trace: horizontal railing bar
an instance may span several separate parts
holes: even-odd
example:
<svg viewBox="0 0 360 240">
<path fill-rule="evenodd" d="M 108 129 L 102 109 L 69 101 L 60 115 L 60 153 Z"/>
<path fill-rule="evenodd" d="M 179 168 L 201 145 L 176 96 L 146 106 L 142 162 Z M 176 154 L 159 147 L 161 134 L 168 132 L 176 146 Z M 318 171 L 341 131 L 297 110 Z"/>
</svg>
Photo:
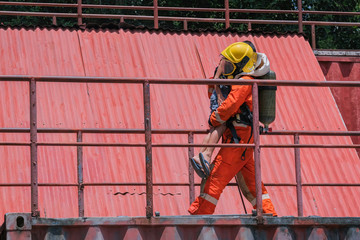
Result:
<svg viewBox="0 0 360 240">
<path fill-rule="evenodd" d="M 36 6 L 53 7 L 77 7 L 78 5 L 78 4 L 60 3 L 46 3 L 28 2 L 6 2 L 0 1 L 0 5 L 7 5 L 12 6 L 10 5 L 17 6 Z"/>
<path fill-rule="evenodd" d="M 31 12 L 9 11 L 0 11 L 0 15 L 26 16 L 49 17 L 57 17 L 78 18 L 80 15 L 74 13 L 59 13 L 37 12 Z M 102 18 L 123 19 L 127 19 L 146 20 L 153 21 L 155 16 L 138 15 L 98 14 L 88 14 L 85 13 L 81 14 L 81 18 Z M 246 24 L 250 23 L 255 24 L 276 24 L 285 25 L 283 24 L 292 25 L 298 25 L 298 21 L 294 20 L 268 20 L 246 19 L 229 19 L 230 24 L 231 23 Z M 160 21 L 177 21 L 198 22 L 221 23 L 225 22 L 225 18 L 203 18 L 183 17 L 179 17 L 159 16 L 158 19 Z M 360 26 L 360 23 L 356 22 L 336 22 L 314 21 L 302 21 L 303 25 L 310 25 L 333 26 Z"/>
<path fill-rule="evenodd" d="M 330 186 L 328 187 L 337 186 L 342 186 L 347 187 L 356 186 L 360 186 L 360 183 L 302 183 L 302 186 Z"/>
<path fill-rule="evenodd" d="M 333 144 L 260 144 L 260 147 L 263 148 L 360 148 L 360 144 L 345 145 Z"/>
<path fill-rule="evenodd" d="M 94 147 L 144 147 L 147 145 L 144 143 L 94 143 L 78 142 L 54 143 L 56 142 L 49 143 L 41 142 L 37 142 L 36 145 L 41 146 L 75 146 Z"/>
<path fill-rule="evenodd" d="M 99 182 L 97 183 L 91 182 L 79 184 L 85 186 L 146 186 L 146 183 L 132 182 Z M 348 187 L 359 187 L 360 183 L 303 183 L 300 185 L 307 187 L 315 186 L 324 187 L 333 187 L 337 186 Z M 38 183 L 39 186 L 46 187 L 77 187 L 80 185 L 76 183 Z M 29 187 L 32 185 L 29 183 L 0 183 L 0 187 Z M 153 183 L 154 186 L 189 186 L 189 183 Z M 282 186 L 296 186 L 296 183 L 264 183 L 265 186 L 275 186 L 273 187 Z M 227 187 L 228 186 L 238 186 L 237 183 L 228 183 Z M 195 183 L 196 186 L 200 186 L 202 183 Z"/>
<path fill-rule="evenodd" d="M 94 147 L 98 146 L 107 147 L 144 147 L 147 145 L 144 143 L 97 143 L 75 142 L 61 142 L 63 143 L 57 142 L 48 143 L 46 142 L 37 142 L 36 144 L 39 146 L 81 146 Z M 224 144 L 192 144 L 188 143 L 180 144 L 170 144 L 154 143 L 150 146 L 155 147 L 246 147 L 253 148 L 255 144 L 236 144 L 232 143 Z"/>
<path fill-rule="evenodd" d="M 360 87 L 360 81 L 310 81 L 288 80 L 277 80 L 255 79 L 250 80 L 238 79 L 194 79 L 164 78 L 139 78 L 117 77 L 98 77 L 58 76 L 47 76 L 5 75 L 0 75 L 0 81 L 28 81 L 32 78 L 39 82 L 57 82 L 100 83 L 133 83 L 138 84 L 148 82 L 151 84 L 186 84 L 199 85 L 216 84 L 220 83 L 230 85 L 252 85 L 256 83 L 261 86 L 292 86 L 315 87 Z"/>
<path fill-rule="evenodd" d="M 261 134 L 264 135 L 296 135 L 294 134 L 309 136 L 360 136 L 360 131 L 291 131 L 283 130 L 285 131 L 272 130 L 274 131 L 263 133 Z"/>
<path fill-rule="evenodd" d="M 38 133 L 76 133 L 80 131 L 83 133 L 107 133 L 112 134 L 125 133 L 142 134 L 146 131 L 143 129 L 127 129 L 105 128 L 91 128 L 75 129 L 53 128 L 38 128 Z M 292 135 L 299 134 L 297 135 L 318 136 L 360 136 L 360 131 L 307 131 L 299 130 L 301 131 L 283 130 L 273 130 L 270 132 L 262 133 L 262 135 Z M 150 131 L 154 134 L 186 134 L 190 133 L 201 134 L 206 134 L 210 130 L 188 129 L 153 129 Z M 26 133 L 30 132 L 30 128 L 0 128 L 0 133 Z"/>
<path fill-rule="evenodd" d="M 41 17 L 58 17 L 71 18 L 75 18 L 79 17 L 79 15 L 75 13 L 62 13 L 38 12 L 32 12 L 14 11 L 0 11 L 0 15 L 15 16 L 30 16 Z"/>
<path fill-rule="evenodd" d="M 0 146 L 30 146 L 30 142 L 0 142 Z"/>
<path fill-rule="evenodd" d="M 42 146 L 70 146 L 105 147 L 144 147 L 147 145 L 144 143 L 97 143 L 75 142 L 50 142 L 52 143 L 44 142 L 39 142 L 35 145 Z M 360 148 L 360 144 L 345 145 L 333 144 L 260 144 L 260 148 Z M 150 146 L 155 147 L 243 147 L 254 148 L 255 144 L 236 144 L 232 143 L 224 144 L 225 143 L 219 144 L 194 144 L 186 143 L 182 144 L 172 143 L 154 143 Z M 31 143 L 17 142 L 0 142 L 0 145 L 21 146 L 29 146 Z"/>
<path fill-rule="evenodd" d="M 80 131 L 83 133 L 101 133 L 110 134 L 127 133 L 138 134 L 142 134 L 146 131 L 143 129 L 107 129 L 91 128 L 77 129 L 73 129 L 53 128 L 55 129 L 49 128 L 39 128 L 37 133 L 76 133 Z M 154 134 L 187 134 L 189 133 L 204 134 L 209 132 L 209 130 L 187 129 L 153 129 L 150 131 Z M 30 128 L 0 128 L 0 133 L 26 133 L 30 132 Z"/>
<path fill-rule="evenodd" d="M 82 8 L 105 9 L 115 9 L 138 10 L 146 10 L 153 11 L 155 6 L 137 6 L 115 5 L 106 5 L 98 4 L 100 5 L 92 4 L 82 4 L 81 6 Z M 59 3 L 48 3 L 26 2 L 6 2 L 0 1 L 0 5 L 27 6 L 33 6 L 56 7 L 71 7 L 76 8 L 79 4 Z M 180 7 L 171 7 L 157 6 L 158 11 L 178 11 L 201 12 L 224 12 L 227 10 L 224 8 L 202 8 Z M 228 12 L 251 13 L 288 14 L 297 14 L 300 12 L 297 10 L 276 10 L 264 9 L 235 9 L 230 8 Z M 348 15 L 353 16 L 360 15 L 360 12 L 351 12 L 329 11 L 315 11 L 303 10 L 302 13 L 305 14 L 317 14 L 328 15 Z"/>
</svg>

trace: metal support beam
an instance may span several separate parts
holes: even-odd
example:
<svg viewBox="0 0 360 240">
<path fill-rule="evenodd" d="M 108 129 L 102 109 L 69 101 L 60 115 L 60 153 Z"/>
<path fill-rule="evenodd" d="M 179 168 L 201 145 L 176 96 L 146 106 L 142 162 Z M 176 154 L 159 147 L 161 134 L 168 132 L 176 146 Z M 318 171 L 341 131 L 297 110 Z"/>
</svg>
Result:
<svg viewBox="0 0 360 240">
<path fill-rule="evenodd" d="M 189 160 L 189 190 L 190 204 L 195 201 L 195 195 L 194 178 L 194 170 Z M 189 159 L 193 157 L 194 155 L 194 147 L 189 147 L 188 150 L 188 155 Z M 193 133 L 189 133 L 188 136 L 188 143 L 190 144 L 194 143 L 193 138 Z"/>
<path fill-rule="evenodd" d="M 145 136 L 145 141 L 146 145 L 145 149 L 146 171 L 146 217 L 149 218 L 153 216 L 153 190 L 152 167 L 152 146 L 151 123 L 150 100 L 150 85 L 148 81 L 146 81 L 143 85 L 144 110 L 144 114 Z"/>
<path fill-rule="evenodd" d="M 300 153 L 300 149 L 298 148 L 294 148 L 295 158 L 295 166 L 296 182 L 297 198 L 298 216 L 301 217 L 303 216 L 303 209 L 302 190 L 301 172 Z M 296 134 L 294 136 L 294 142 L 295 144 L 299 144 L 299 136 L 300 135 Z"/>
<path fill-rule="evenodd" d="M 153 2 L 154 12 L 154 28 L 157 29 L 159 28 L 158 17 L 158 0 L 154 0 Z"/>
<path fill-rule="evenodd" d="M 77 167 L 78 187 L 78 211 L 79 217 L 84 217 L 84 194 L 83 175 L 83 147 L 81 146 L 77 146 Z M 77 142 L 80 143 L 82 142 L 82 133 L 83 132 L 79 131 L 77 133 Z"/>
<path fill-rule="evenodd" d="M 30 145 L 31 159 L 30 157 L 31 165 L 31 214 L 35 217 L 39 217 L 38 194 L 38 170 L 37 166 L 38 162 L 37 155 L 37 116 L 36 93 L 36 82 L 33 77 L 30 81 L 30 108 Z"/>
<path fill-rule="evenodd" d="M 82 0 L 78 0 L 77 3 L 77 8 L 78 20 L 78 24 L 79 26 L 83 24 L 82 21 Z"/>
<path fill-rule="evenodd" d="M 260 142 L 259 121 L 259 109 L 258 88 L 258 84 L 254 82 L 252 90 L 253 100 L 253 132 L 255 148 L 254 150 L 255 170 L 255 174 L 256 196 L 256 202 L 257 218 L 259 223 L 263 223 L 263 215 L 262 210 L 263 212 L 262 203 L 262 192 L 261 173 L 260 152 Z"/>
<path fill-rule="evenodd" d="M 311 29 L 312 43 L 311 41 L 312 45 L 312 49 L 316 49 L 316 37 L 315 28 L 315 24 L 313 24 L 311 25 Z"/>
<path fill-rule="evenodd" d="M 229 0 L 225 0 L 225 5 L 224 3 L 225 7 L 225 27 L 227 30 L 230 26 L 230 15 L 229 11 L 230 13 L 229 8 Z"/>
<path fill-rule="evenodd" d="M 302 4 L 302 0 L 298 0 L 298 31 L 299 33 L 303 33 L 303 24 L 302 19 L 303 15 Z"/>
</svg>

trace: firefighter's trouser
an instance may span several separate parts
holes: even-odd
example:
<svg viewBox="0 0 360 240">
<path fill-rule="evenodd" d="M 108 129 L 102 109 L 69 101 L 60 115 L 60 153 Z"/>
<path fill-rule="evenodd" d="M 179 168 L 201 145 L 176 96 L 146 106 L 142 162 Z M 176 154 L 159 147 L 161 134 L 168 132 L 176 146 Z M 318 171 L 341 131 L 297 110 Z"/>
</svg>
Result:
<svg viewBox="0 0 360 240">
<path fill-rule="evenodd" d="M 190 214 L 194 215 L 205 214 L 213 214 L 217 203 L 223 190 L 232 178 L 237 174 L 241 189 L 244 195 L 252 205 L 256 208 L 255 170 L 253 154 L 253 148 L 247 148 L 244 161 L 241 156 L 246 148 L 221 148 L 218 154 L 212 164 L 212 170 L 210 175 L 207 179 L 205 185 L 200 194 L 192 204 L 188 210 Z M 271 213 L 275 216 L 277 216 L 273 205 L 266 189 L 262 182 L 262 195 L 263 213 Z M 239 137 L 241 138 L 240 143 L 248 143 L 248 140 L 251 135 L 251 127 L 236 127 L 236 131 Z M 230 142 L 232 136 L 228 128 L 223 135 L 225 142 Z M 249 143 L 253 143 L 252 138 Z"/>
</svg>

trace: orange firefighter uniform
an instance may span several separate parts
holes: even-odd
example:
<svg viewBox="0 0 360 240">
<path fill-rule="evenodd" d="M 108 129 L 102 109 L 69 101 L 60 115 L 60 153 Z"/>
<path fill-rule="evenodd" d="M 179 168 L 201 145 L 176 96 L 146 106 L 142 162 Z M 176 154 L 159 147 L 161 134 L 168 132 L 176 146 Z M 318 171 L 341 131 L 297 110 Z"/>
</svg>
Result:
<svg viewBox="0 0 360 240">
<path fill-rule="evenodd" d="M 210 174 L 206 181 L 204 188 L 188 210 L 190 214 L 194 215 L 203 214 L 213 214 L 218 201 L 223 190 L 233 177 L 237 174 L 240 184 L 241 189 L 245 196 L 252 204 L 255 209 L 256 207 L 255 167 L 254 167 L 253 148 L 239 148 L 221 148 L 212 164 L 212 169 Z M 215 127 L 225 123 L 231 117 L 240 111 L 240 106 L 245 102 L 252 111 L 252 86 L 246 85 L 233 85 L 228 96 L 217 109 L 211 114 L 210 119 L 211 124 Z M 233 123 L 237 134 L 240 139 L 240 143 L 253 143 L 252 132 L 251 127 L 234 121 Z M 262 200 L 264 213 L 270 213 L 277 216 L 273 205 L 266 189 L 262 182 Z M 227 128 L 223 135 L 223 142 L 230 143 L 233 134 Z M 253 79 L 249 76 L 243 76 L 242 79 Z M 241 156 L 245 150 L 245 158 Z"/>
</svg>

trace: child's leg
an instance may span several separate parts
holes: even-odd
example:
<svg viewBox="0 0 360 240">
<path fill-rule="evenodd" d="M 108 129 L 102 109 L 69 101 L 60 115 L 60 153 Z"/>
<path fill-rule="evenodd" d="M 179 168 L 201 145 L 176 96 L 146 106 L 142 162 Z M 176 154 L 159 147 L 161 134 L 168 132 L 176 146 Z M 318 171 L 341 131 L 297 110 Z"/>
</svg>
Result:
<svg viewBox="0 0 360 240">
<path fill-rule="evenodd" d="M 202 142 L 202 144 L 208 144 L 211 138 L 212 133 L 214 130 L 214 128 L 210 128 L 210 131 L 209 132 L 205 137 Z M 196 155 L 192 158 L 200 165 L 199 155 L 197 154 L 194 154 Z M 201 147 L 199 152 L 203 152 L 206 151 L 206 147 Z"/>
<path fill-rule="evenodd" d="M 213 128 L 213 130 L 207 135 L 209 135 L 206 143 L 209 144 L 213 144 L 218 143 L 218 142 L 226 129 L 226 125 L 224 124 Z M 206 161 L 207 160 L 209 162 L 211 161 L 211 157 L 215 147 L 207 147 L 203 150 L 201 150 L 202 153 Z"/>
</svg>

